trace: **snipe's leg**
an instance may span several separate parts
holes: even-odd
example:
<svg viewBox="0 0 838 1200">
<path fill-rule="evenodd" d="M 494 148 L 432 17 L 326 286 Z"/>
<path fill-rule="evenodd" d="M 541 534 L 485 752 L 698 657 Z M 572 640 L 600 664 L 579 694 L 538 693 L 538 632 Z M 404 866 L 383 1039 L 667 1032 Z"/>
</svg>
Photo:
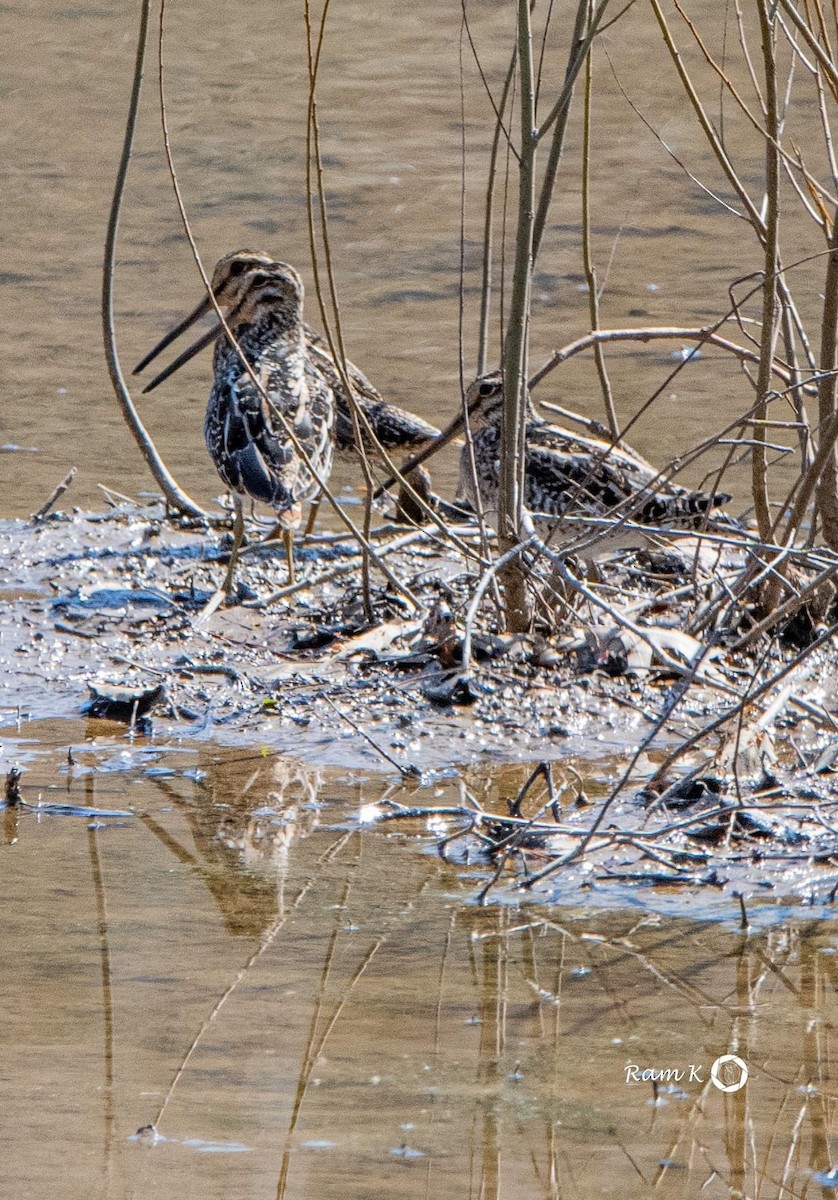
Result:
<svg viewBox="0 0 838 1200">
<path fill-rule="evenodd" d="M 236 565 L 244 534 L 244 523 L 242 499 L 239 495 L 234 493 L 233 498 L 235 512 L 233 538 L 233 544 L 227 569 L 223 589 L 228 599 L 232 597 L 234 592 L 233 585 L 233 579 Z"/>
<path fill-rule="evenodd" d="M 318 493 L 310 507 L 308 519 L 305 528 L 303 536 L 303 542 L 305 542 L 311 534 L 318 514 L 322 499 L 322 493 Z"/>
<path fill-rule="evenodd" d="M 293 544 L 293 529 L 285 528 L 282 532 L 283 540 L 285 547 L 288 569 L 289 585 L 293 585 L 296 581 Z"/>
</svg>

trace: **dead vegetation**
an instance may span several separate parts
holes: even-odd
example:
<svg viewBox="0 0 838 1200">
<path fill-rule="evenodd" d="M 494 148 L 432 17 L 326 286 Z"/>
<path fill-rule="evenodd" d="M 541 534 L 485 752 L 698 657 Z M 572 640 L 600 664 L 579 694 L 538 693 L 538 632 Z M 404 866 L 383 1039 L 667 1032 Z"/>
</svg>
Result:
<svg viewBox="0 0 838 1200">
<path fill-rule="evenodd" d="M 713 301 L 716 319 L 636 328 L 602 328 L 591 218 L 590 175 L 598 168 L 594 119 L 597 73 L 608 60 L 603 34 L 639 17 L 637 5 L 580 0 L 569 41 L 552 8 L 520 0 L 507 71 L 498 81 L 483 70 L 477 14 L 464 4 L 464 30 L 487 94 L 494 137 L 484 209 L 481 314 L 476 372 L 486 369 L 493 340 L 505 369 L 498 534 L 478 523 L 454 527 L 447 506 L 420 496 L 410 526 L 375 525 L 372 493 L 388 472 L 405 482 L 385 453 L 373 463 L 358 436 L 367 499 L 362 522 L 338 513 L 347 532 L 317 535 L 301 552 L 301 579 L 277 588 L 266 549 L 251 549 L 236 610 L 219 608 L 214 565 L 193 542 L 183 558 L 156 550 L 167 538 L 148 515 L 123 510 L 120 520 L 146 526 L 141 545 L 123 560 L 130 579 L 125 612 L 148 606 L 125 635 L 141 644 L 127 704 L 134 724 L 156 672 L 155 699 L 176 719 L 239 721 L 258 712 L 305 725 L 318 707 L 402 773 L 423 772 L 402 750 L 395 722 L 374 723 L 388 708 L 407 724 L 430 711 L 469 709 L 470 719 L 547 740 L 577 717 L 621 709 L 635 718 L 635 743 L 621 776 L 596 810 L 575 809 L 572 830 L 549 798 L 552 829 L 514 803 L 508 817 L 463 810 L 466 834 L 478 838 L 500 865 L 525 860 L 528 884 L 570 863 L 624 857 L 623 873 L 653 864 L 667 882 L 706 880 L 709 857 L 764 856 L 766 840 L 787 856 L 830 858 L 829 788 L 832 757 L 838 544 L 836 224 L 838 173 L 833 153 L 831 104 L 838 95 L 838 27 L 820 3 L 759 0 L 747 10 L 734 3 L 730 42 L 722 29 L 700 30 L 679 3 L 671 22 L 656 0 L 644 10 L 657 24 L 718 180 L 700 178 L 675 160 L 717 210 L 721 228 L 753 239 L 753 270 Z M 743 463 L 751 474 L 742 526 L 667 540 L 665 530 L 639 530 L 624 513 L 611 521 L 647 534 L 652 546 L 611 557 L 593 574 L 584 567 L 603 531 L 581 525 L 573 555 L 527 533 L 523 497 L 525 395 L 570 358 L 591 349 L 605 420 L 554 407 L 563 421 L 580 424 L 618 446 L 679 375 L 709 346 L 724 354 L 751 394 L 724 423 L 659 471 L 662 487 L 688 470 L 715 493 Z M 590 332 L 557 350 L 536 371 L 531 368 L 532 288 L 554 193 L 572 166 L 581 172 L 584 201 L 579 245 L 590 302 Z M 317 19 L 307 6 L 311 244 L 325 340 L 351 395 L 330 254 L 317 109 L 317 82 L 327 9 Z M 109 364 L 121 406 L 167 500 L 166 521 L 206 518 L 171 478 L 136 416 L 118 363 L 111 308 L 116 232 L 137 109 L 148 15 L 144 2 L 137 72 L 109 234 L 103 306 Z M 606 355 L 631 342 L 686 341 L 689 347 L 628 424 L 618 421 Z M 55 630 L 91 641 L 101 638 L 106 605 L 88 585 L 54 602 Z M 733 148 L 743 128 L 764 147 L 764 177 L 755 180 L 738 166 Z M 173 184 L 177 184 L 166 128 L 162 11 L 158 42 L 161 111 Z M 213 671 L 236 696 L 210 699 L 202 684 Z M 570 121 L 579 120 L 581 157 L 564 156 Z M 784 248 L 788 229 L 807 251 L 790 264 Z M 177 642 L 200 642 L 200 652 L 175 659 Z M 641 117 L 665 154 L 671 154 L 651 119 Z M 198 252 L 179 193 L 177 202 L 194 251 Z"/>
<path fill-rule="evenodd" d="M 39 715 L 77 709 L 88 689 L 87 716 L 121 722 L 140 736 L 171 728 L 189 736 L 264 742 L 310 759 L 382 767 L 423 788 L 441 771 L 477 760 L 544 759 L 528 788 L 504 805 L 484 808 L 467 794 L 440 834 L 444 853 L 486 856 L 501 877 L 531 886 L 560 868 L 661 885 L 711 882 L 777 867 L 833 866 L 837 727 L 833 718 L 834 628 L 816 618 L 756 632 L 749 604 L 733 602 L 745 552 L 739 545 L 709 552 L 685 538 L 661 555 L 628 552 L 603 567 L 599 581 L 585 580 L 567 565 L 561 628 L 535 620 L 528 634 L 506 633 L 474 562 L 441 545 L 436 534 L 381 524 L 371 531 L 376 545 L 403 581 L 411 599 L 382 582 L 373 591 L 374 620 L 366 615 L 357 547 L 341 534 L 318 534 L 300 551 L 301 576 L 291 593 L 264 603 L 282 556 L 266 547 L 244 556 L 241 587 L 254 598 L 205 613 L 225 555 L 212 531 L 174 528 L 148 511 L 121 508 L 105 519 L 53 517 L 2 529 L 3 548 L 17 564 L 10 624 L 29 633 L 12 657 L 5 703 Z M 591 766 L 606 753 L 613 765 L 594 793 L 563 764 L 585 759 Z M 387 817 L 439 816 L 432 800 L 392 807 Z M 461 528 L 461 539 L 478 541 L 477 531 Z M 555 782 L 546 762 L 560 759 Z"/>
</svg>

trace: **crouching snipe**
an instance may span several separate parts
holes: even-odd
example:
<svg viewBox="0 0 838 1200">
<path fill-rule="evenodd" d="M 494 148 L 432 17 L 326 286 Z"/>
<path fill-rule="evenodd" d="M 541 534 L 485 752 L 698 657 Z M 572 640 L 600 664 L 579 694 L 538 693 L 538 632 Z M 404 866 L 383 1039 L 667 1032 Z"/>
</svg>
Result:
<svg viewBox="0 0 838 1200">
<path fill-rule="evenodd" d="M 621 548 L 642 546 L 657 535 L 669 535 L 716 527 L 728 533 L 739 527 L 727 516 L 710 511 L 730 501 L 728 494 L 696 492 L 674 484 L 628 447 L 581 435 L 539 418 L 528 396 L 526 401 L 524 505 L 526 525 L 537 528 L 544 541 L 563 552 L 571 551 L 583 558 L 595 558 Z M 498 371 L 476 379 L 467 389 L 464 407 L 430 449 L 432 453 L 462 430 L 467 416 L 471 436 L 461 453 L 458 498 L 482 513 L 488 526 L 498 529 L 503 381 Z M 425 460 L 430 454 L 425 452 L 408 462 L 406 470 Z"/>
</svg>

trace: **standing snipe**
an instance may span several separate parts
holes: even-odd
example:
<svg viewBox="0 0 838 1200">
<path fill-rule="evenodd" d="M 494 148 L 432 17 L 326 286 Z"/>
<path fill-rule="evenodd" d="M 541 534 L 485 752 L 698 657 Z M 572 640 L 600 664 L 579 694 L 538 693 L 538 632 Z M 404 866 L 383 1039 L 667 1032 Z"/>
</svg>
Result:
<svg viewBox="0 0 838 1200">
<path fill-rule="evenodd" d="M 406 410 L 384 400 L 366 376 L 348 359 L 346 369 L 356 403 L 363 417 L 359 422 L 365 452 L 377 457 L 379 445 L 389 452 L 416 453 L 440 435 L 437 428 Z M 356 436 L 351 401 L 342 377 L 325 340 L 303 321 L 302 326 L 306 354 L 312 366 L 323 376 L 335 398 L 334 449 L 338 454 L 356 456 Z M 244 249 L 227 254 L 216 264 L 212 279 L 212 289 L 217 303 L 228 319 L 234 319 L 243 297 L 250 288 L 253 275 L 276 264 L 276 260 L 264 252 Z M 140 372 L 177 338 L 213 308 L 206 296 L 192 312 L 161 339 L 135 368 L 134 373 Z M 176 358 L 143 389 L 144 394 L 150 392 L 202 349 L 217 339 L 221 331 L 218 323 Z M 418 474 L 413 481 L 419 491 L 428 492 Z"/>
<path fill-rule="evenodd" d="M 292 531 L 300 524 L 302 503 L 313 498 L 320 488 L 316 476 L 327 478 L 331 469 L 334 436 L 335 396 L 328 380 L 308 351 L 302 317 L 304 292 L 301 276 L 289 265 L 264 258 L 257 261 L 228 256 L 217 265 L 211 283 L 239 349 L 232 346 L 223 330 L 213 329 L 182 354 L 144 390 L 149 390 L 214 339 L 214 380 L 203 425 L 207 447 L 221 477 L 233 493 L 235 506 L 234 543 L 224 587 L 230 594 L 236 560 L 243 535 L 242 497 L 246 495 L 273 506 L 285 540 L 290 576 L 293 581 Z M 212 306 L 207 298 L 154 348 L 138 367 L 138 371 Z M 247 371 L 239 352 L 251 369 Z"/>
<path fill-rule="evenodd" d="M 379 446 L 388 451 L 415 454 L 439 436 L 437 428 L 405 409 L 385 401 L 359 368 L 347 360 L 346 370 L 355 400 L 364 419 L 358 419 L 365 452 L 376 458 Z M 355 457 L 357 449 L 351 399 L 326 342 L 311 326 L 301 322 L 307 358 L 326 381 L 335 399 L 334 447 L 338 455 Z M 276 259 L 259 250 L 236 250 L 216 262 L 211 285 L 217 303 L 228 320 L 239 320 L 240 304 L 251 287 L 252 277 L 276 264 Z M 141 371 L 177 338 L 214 308 L 207 295 L 200 304 L 156 344 L 134 368 L 134 375 Z M 217 338 L 227 343 L 219 324 L 215 325 L 180 355 L 143 388 L 143 394 L 152 390 Z M 431 498 L 429 475 L 417 470 L 408 483 L 427 500 Z M 410 520 L 424 520 L 408 492 L 401 491 L 398 510 L 405 512 Z M 311 512 L 310 527 L 318 504 L 317 498 Z M 238 530 L 239 542 L 244 530 Z"/>
<path fill-rule="evenodd" d="M 637 525 L 668 531 L 685 531 L 705 526 L 710 510 L 730 501 L 730 495 L 695 492 L 666 481 L 644 458 L 626 447 L 574 433 L 539 417 L 527 396 L 525 502 L 527 512 L 545 534 L 548 542 L 563 549 L 570 546 L 583 557 L 594 557 L 623 547 L 644 545 L 648 535 Z M 458 496 L 476 510 L 480 507 L 489 526 L 497 529 L 498 517 L 503 380 L 498 371 L 474 380 L 465 395 L 474 459 L 467 443 L 461 451 Z M 462 411 L 441 435 L 433 449 L 452 439 L 465 426 Z M 728 530 L 734 526 L 729 518 L 720 518 Z M 426 452 L 416 457 L 421 462 L 428 456 Z"/>
</svg>

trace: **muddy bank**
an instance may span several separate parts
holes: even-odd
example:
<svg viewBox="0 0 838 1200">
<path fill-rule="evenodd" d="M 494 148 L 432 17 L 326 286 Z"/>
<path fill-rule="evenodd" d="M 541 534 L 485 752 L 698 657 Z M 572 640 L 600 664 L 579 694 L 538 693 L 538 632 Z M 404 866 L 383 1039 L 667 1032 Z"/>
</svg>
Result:
<svg viewBox="0 0 838 1200">
<path fill-rule="evenodd" d="M 833 645 L 828 637 L 804 658 L 777 644 L 758 666 L 718 647 L 689 663 L 691 636 L 678 629 L 671 580 L 646 578 L 629 559 L 608 578 L 649 615 L 633 644 L 624 628 L 618 638 L 581 605 L 556 636 L 508 637 L 493 627 L 490 609 L 468 625 L 475 580 L 466 560 L 444 552 L 429 534 L 382 525 L 374 532 L 377 551 L 421 603 L 412 610 L 401 592 L 378 573 L 372 585 L 373 614 L 364 609 L 358 556 L 349 542 L 326 532 L 299 548 L 299 585 L 285 593 L 286 566 L 280 546 L 257 547 L 243 558 L 236 605 L 211 604 L 227 558 L 225 531 L 178 527 L 153 508 L 2 524 L 0 550 L 6 566 L 0 598 L 0 668 L 3 672 L 2 724 L 14 739 L 40 721 L 84 717 L 84 743 L 130 738 L 128 744 L 240 746 L 246 753 L 403 781 L 410 794 L 381 793 L 356 820 L 389 825 L 432 840 L 448 860 L 477 870 L 475 897 L 520 901 L 521 890 L 541 900 L 613 904 L 616 897 L 675 912 L 690 911 L 699 892 L 708 913 L 740 914 L 737 892 L 748 896 L 747 921 L 756 905 L 831 904 L 838 889 L 838 726 L 832 714 Z M 498 772 L 516 762 L 524 775 L 506 781 Z M 464 626 L 472 648 L 465 668 Z"/>
<path fill-rule="evenodd" d="M 317 583 L 267 607 L 251 605 L 286 582 L 286 568 L 280 544 L 243 559 L 239 578 L 243 603 L 200 616 L 224 572 L 226 532 L 175 528 L 152 509 L 113 514 L 57 515 L 41 523 L 0 522 L 0 555 L 5 566 L 0 591 L 0 667 L 3 673 L 2 720 L 77 716 L 95 689 L 123 688 L 136 697 L 163 686 L 152 720 L 163 728 L 226 742 L 269 743 L 273 748 L 314 761 L 351 766 L 389 766 L 370 739 L 404 769 L 436 770 L 477 760 L 527 760 L 573 756 L 602 759 L 633 744 L 649 724 L 641 681 L 579 674 L 576 651 L 534 639 L 475 638 L 476 667 L 466 694 L 436 648 L 431 654 L 426 616 L 416 616 L 379 580 L 375 593 L 377 622 L 371 627 L 363 612 L 357 556 L 349 544 L 326 534 L 298 551 L 301 576 L 314 575 Z M 445 560 L 431 545 L 415 545 L 391 556 L 402 578 L 433 580 L 453 600 L 469 586 L 460 564 Z M 397 542 L 406 533 L 397 529 L 378 540 Z"/>
</svg>

